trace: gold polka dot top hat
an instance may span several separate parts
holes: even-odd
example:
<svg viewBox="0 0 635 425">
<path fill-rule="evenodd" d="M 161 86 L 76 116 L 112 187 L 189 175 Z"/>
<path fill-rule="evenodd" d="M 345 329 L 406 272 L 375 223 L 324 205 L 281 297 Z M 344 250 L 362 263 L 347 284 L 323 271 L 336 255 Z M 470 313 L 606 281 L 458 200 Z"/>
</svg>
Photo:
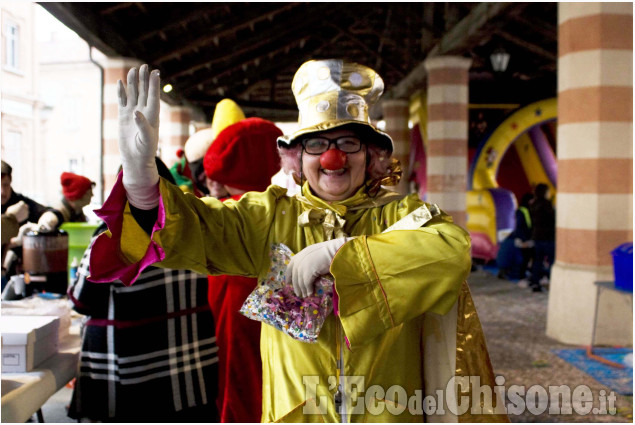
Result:
<svg viewBox="0 0 635 425">
<path fill-rule="evenodd" d="M 311 134 L 331 130 L 342 127 L 354 126 L 356 130 L 365 141 L 376 144 L 393 152 L 393 140 L 385 133 L 377 129 L 370 123 L 369 110 L 378 100 L 384 89 L 383 79 L 371 68 L 355 63 L 337 59 L 326 60 L 312 60 L 304 63 L 295 74 L 292 84 L 292 88 L 299 111 L 299 130 L 292 134 L 278 137 L 278 144 L 282 147 L 289 146 Z"/>
</svg>

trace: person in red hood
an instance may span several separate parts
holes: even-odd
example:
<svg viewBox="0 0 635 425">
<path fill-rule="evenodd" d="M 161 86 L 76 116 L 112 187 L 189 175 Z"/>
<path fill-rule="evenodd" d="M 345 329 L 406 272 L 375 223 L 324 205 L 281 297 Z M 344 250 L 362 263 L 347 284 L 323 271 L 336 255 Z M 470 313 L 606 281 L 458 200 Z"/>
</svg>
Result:
<svg viewBox="0 0 635 425">
<path fill-rule="evenodd" d="M 58 204 L 54 205 L 52 209 L 42 214 L 38 222 L 38 226 L 47 230 L 52 230 L 57 228 L 65 222 L 87 222 L 82 208 L 90 204 L 93 194 L 92 190 L 95 186 L 95 183 L 86 177 L 76 174 L 68 172 L 63 172 L 60 177 L 60 181 L 62 188 L 63 197 Z"/>
<path fill-rule="evenodd" d="M 262 406 L 262 368 L 260 354 L 260 322 L 250 320 L 239 313 L 241 306 L 257 284 L 257 279 L 238 276 L 209 276 L 208 298 L 215 320 L 217 344 L 219 348 L 219 390 L 218 404 L 221 422 L 260 422 Z M 229 126 L 220 132 L 205 154 L 203 164 L 206 176 L 206 183 L 211 195 L 219 199 L 238 199 L 247 191 L 264 191 L 270 185 L 271 179 L 280 169 L 280 158 L 277 152 L 276 139 L 284 133 L 271 122 L 258 118 L 247 118 Z"/>
<path fill-rule="evenodd" d="M 89 205 L 93 196 L 93 190 L 95 183 L 86 177 L 76 174 L 68 172 L 63 172 L 60 177 L 63 196 L 60 201 L 55 204 L 51 207 L 47 207 L 40 215 L 37 223 L 29 221 L 25 222 L 20 228 L 17 236 L 11 239 L 12 246 L 21 246 L 23 238 L 29 231 L 36 230 L 47 232 L 57 229 L 65 222 L 86 222 L 88 218 L 84 215 L 83 208 Z"/>
</svg>

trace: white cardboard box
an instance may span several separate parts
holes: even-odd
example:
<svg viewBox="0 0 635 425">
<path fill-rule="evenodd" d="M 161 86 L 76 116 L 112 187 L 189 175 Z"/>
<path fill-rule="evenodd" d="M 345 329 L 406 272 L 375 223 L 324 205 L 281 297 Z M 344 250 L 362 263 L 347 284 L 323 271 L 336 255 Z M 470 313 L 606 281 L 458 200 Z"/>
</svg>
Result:
<svg viewBox="0 0 635 425">
<path fill-rule="evenodd" d="M 1 372 L 29 372 L 58 351 L 58 337 L 60 321 L 59 317 L 53 316 L 1 316 L 0 321 L 0 331 L 2 336 L 1 367 Z"/>
<path fill-rule="evenodd" d="M 60 318 L 59 335 L 60 343 L 64 337 L 69 335 L 70 328 L 72 320 L 71 315 L 72 312 L 69 301 L 65 299 L 50 300 L 41 298 L 37 296 L 32 296 L 20 300 L 2 301 L 1 306 L 1 312 L 2 316 L 14 315 L 23 316 L 56 316 Z"/>
</svg>

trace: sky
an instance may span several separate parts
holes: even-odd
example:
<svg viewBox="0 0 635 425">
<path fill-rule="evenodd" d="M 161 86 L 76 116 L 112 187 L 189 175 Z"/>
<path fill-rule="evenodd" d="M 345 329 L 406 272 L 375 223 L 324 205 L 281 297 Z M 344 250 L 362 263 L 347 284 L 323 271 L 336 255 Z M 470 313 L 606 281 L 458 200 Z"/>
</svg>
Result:
<svg viewBox="0 0 635 425">
<path fill-rule="evenodd" d="M 36 6 L 36 38 L 38 42 L 50 41 L 53 34 L 57 40 L 69 40 L 79 38 L 76 33 L 67 28 L 67 27 L 55 18 L 43 8 L 39 5 Z"/>
</svg>

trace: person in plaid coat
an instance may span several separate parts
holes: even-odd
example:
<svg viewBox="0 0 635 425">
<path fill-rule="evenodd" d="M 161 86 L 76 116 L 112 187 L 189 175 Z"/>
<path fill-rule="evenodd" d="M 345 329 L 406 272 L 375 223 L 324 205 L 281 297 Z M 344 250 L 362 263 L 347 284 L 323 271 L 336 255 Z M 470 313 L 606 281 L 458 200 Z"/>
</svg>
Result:
<svg viewBox="0 0 635 425">
<path fill-rule="evenodd" d="M 151 267 L 145 270 L 135 286 L 127 287 L 118 281 L 110 283 L 94 283 L 87 280 L 91 245 L 82 257 L 76 278 L 67 292 L 75 310 L 86 316 L 82 332 L 82 343 L 77 377 L 68 414 L 70 418 L 107 422 L 218 422 L 218 410 L 216 406 L 218 379 L 218 360 L 214 321 L 207 299 L 207 277 L 187 270 L 162 269 Z M 95 237 L 107 229 L 104 224 L 95 233 Z"/>
</svg>

